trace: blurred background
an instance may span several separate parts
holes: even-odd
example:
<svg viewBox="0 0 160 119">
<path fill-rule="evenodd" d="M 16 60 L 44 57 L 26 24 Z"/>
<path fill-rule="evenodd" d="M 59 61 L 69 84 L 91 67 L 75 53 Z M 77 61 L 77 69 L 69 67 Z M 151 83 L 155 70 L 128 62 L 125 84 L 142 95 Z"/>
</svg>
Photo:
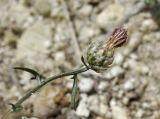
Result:
<svg viewBox="0 0 160 119">
<path fill-rule="evenodd" d="M 38 93 L 34 94 L 23 104 L 24 108 L 22 112 L 12 114 L 7 117 L 7 119 L 160 119 L 160 44 L 160 1 L 152 0 L 0 0 L 0 118 L 10 107 L 7 103 L 15 103 L 19 97 L 20 97 L 33 87 L 37 85 L 36 81 L 30 80 L 31 76 L 29 73 L 21 71 L 15 71 L 13 67 L 18 66 L 32 68 L 47 77 L 73 69 L 77 68 L 82 64 L 80 58 L 86 48 L 91 40 L 100 40 L 106 37 L 108 33 L 112 32 L 115 28 L 122 27 L 128 29 L 129 38 L 128 42 L 124 47 L 120 48 L 116 51 L 113 67 L 102 73 L 97 73 L 90 70 L 82 74 L 78 75 L 79 83 L 79 100 L 77 108 L 75 111 L 71 110 L 69 106 L 73 81 L 68 77 L 62 78 L 51 83 L 41 89 Z"/>
</svg>

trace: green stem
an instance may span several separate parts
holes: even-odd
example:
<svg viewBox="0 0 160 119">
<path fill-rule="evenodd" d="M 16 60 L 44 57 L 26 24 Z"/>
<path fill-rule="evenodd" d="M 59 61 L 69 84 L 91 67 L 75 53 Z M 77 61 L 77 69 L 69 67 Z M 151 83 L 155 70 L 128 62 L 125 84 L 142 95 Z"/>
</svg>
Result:
<svg viewBox="0 0 160 119">
<path fill-rule="evenodd" d="M 77 98 L 76 100 L 78 93 L 77 95 L 78 89 L 78 79 L 76 74 L 73 78 L 74 80 L 72 89 L 71 98 L 71 108 L 74 109 L 76 108 Z"/>
<path fill-rule="evenodd" d="M 28 92 L 21 98 L 16 102 L 14 106 L 16 107 L 20 107 L 23 102 L 30 97 L 30 96 L 41 88 L 48 83 L 56 79 L 67 76 L 78 74 L 86 71 L 90 69 L 89 68 L 84 66 L 80 68 L 72 71 L 60 74 L 49 78 L 45 80 L 40 84 L 35 87 Z"/>
</svg>

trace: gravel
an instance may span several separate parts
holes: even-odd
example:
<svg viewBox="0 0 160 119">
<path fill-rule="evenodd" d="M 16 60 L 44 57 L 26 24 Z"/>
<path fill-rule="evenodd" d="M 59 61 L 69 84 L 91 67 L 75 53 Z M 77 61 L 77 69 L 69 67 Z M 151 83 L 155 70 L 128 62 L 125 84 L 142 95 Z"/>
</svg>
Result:
<svg viewBox="0 0 160 119">
<path fill-rule="evenodd" d="M 47 77 L 79 67 L 80 61 L 79 55 L 83 54 L 84 50 L 90 42 L 92 40 L 100 40 L 107 37 L 107 36 L 115 27 L 125 27 L 128 31 L 129 39 L 125 46 L 118 49 L 115 54 L 114 64 L 104 72 L 98 73 L 90 70 L 81 75 L 78 75 L 79 83 L 78 81 L 79 92 L 77 108 L 75 111 L 69 108 L 70 97 L 73 80 L 68 77 L 54 81 L 39 91 L 37 95 L 34 95 L 24 103 L 24 111 L 30 116 L 22 117 L 28 119 L 41 119 L 39 118 L 63 119 L 67 116 L 67 119 L 159 119 L 160 77 L 159 78 L 160 70 L 160 52 L 160 44 L 159 19 L 155 16 L 159 14 L 159 10 L 155 8 L 143 9 L 144 1 L 134 0 L 129 1 L 127 0 L 71 0 L 67 1 L 51 0 L 29 0 L 1 0 L 0 3 L 0 73 L 0 118 L 8 107 L 8 103 L 14 102 L 26 92 L 36 85 L 38 82 L 29 80 L 31 76 L 28 73 L 20 71 L 10 70 L 10 67 L 19 66 L 32 68 Z"/>
</svg>

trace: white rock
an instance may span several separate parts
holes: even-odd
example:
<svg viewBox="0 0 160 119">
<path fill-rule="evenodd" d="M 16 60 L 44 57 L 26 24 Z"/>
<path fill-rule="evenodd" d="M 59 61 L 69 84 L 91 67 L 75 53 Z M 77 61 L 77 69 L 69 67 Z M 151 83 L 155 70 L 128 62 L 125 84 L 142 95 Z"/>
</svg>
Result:
<svg viewBox="0 0 160 119">
<path fill-rule="evenodd" d="M 80 40 L 83 42 L 88 42 L 83 39 L 88 39 L 92 38 L 95 34 L 98 34 L 96 32 L 98 31 L 94 29 L 96 28 L 88 26 L 83 26 L 80 31 L 79 36 L 80 36 Z"/>
<path fill-rule="evenodd" d="M 98 86 L 98 90 L 103 91 L 106 89 L 108 89 L 106 88 L 110 85 L 105 81 L 101 81 Z"/>
<path fill-rule="evenodd" d="M 142 117 L 145 112 L 141 109 L 137 111 L 135 115 L 137 118 L 142 118 Z"/>
<path fill-rule="evenodd" d="M 111 107 L 112 111 L 113 119 L 128 119 L 127 114 L 125 108 L 123 108 L 119 106 L 113 106 Z"/>
<path fill-rule="evenodd" d="M 124 60 L 124 56 L 120 53 L 116 53 L 114 59 L 114 64 L 121 65 Z"/>
<path fill-rule="evenodd" d="M 24 61 L 22 62 L 27 64 L 26 65 L 38 67 L 41 67 L 42 71 L 43 70 L 53 69 L 54 66 L 53 59 L 52 59 L 48 57 L 48 53 L 50 52 L 48 48 L 50 46 L 52 37 L 51 21 L 45 20 L 43 21 L 39 21 L 34 24 L 27 29 L 22 35 L 20 39 L 18 41 L 17 53 L 16 54 L 17 61 Z M 45 66 L 44 64 L 45 62 Z"/>
<path fill-rule="evenodd" d="M 50 41 L 46 40 L 44 43 L 44 47 L 49 48 L 50 48 L 52 44 L 51 43 Z"/>
<path fill-rule="evenodd" d="M 124 73 L 124 69 L 123 69 L 119 66 L 114 66 L 110 71 L 105 74 L 105 76 L 106 78 L 111 79 L 118 76 L 122 75 Z"/>
<path fill-rule="evenodd" d="M 103 119 L 105 118 L 99 116 L 94 119 Z"/>
<path fill-rule="evenodd" d="M 122 100 L 122 102 L 126 105 L 128 105 L 129 101 L 130 101 L 128 97 L 124 97 Z"/>
<path fill-rule="evenodd" d="M 126 91 L 130 91 L 134 89 L 135 87 L 135 81 L 138 79 L 133 78 L 128 80 L 124 83 L 124 85 L 123 86 Z"/>
<path fill-rule="evenodd" d="M 102 116 L 106 116 L 107 118 L 109 110 L 107 105 L 106 102 L 106 98 L 103 97 L 105 96 L 101 96 L 93 95 L 89 97 L 88 100 L 88 108 L 95 113 L 101 115 Z"/>
<path fill-rule="evenodd" d="M 54 54 L 55 58 L 56 63 L 57 62 L 61 62 L 65 61 L 65 55 L 63 51 L 59 51 L 61 52 L 58 52 Z"/>
<path fill-rule="evenodd" d="M 112 115 L 113 119 L 128 119 L 126 109 L 120 106 L 118 106 L 115 99 L 112 99 L 110 102 L 112 113 Z"/>
<path fill-rule="evenodd" d="M 149 73 L 149 69 L 146 65 L 141 62 L 136 61 L 131 59 L 127 60 L 124 64 L 124 67 L 127 68 L 132 69 L 143 74 L 148 74 Z"/>
<path fill-rule="evenodd" d="M 87 95 L 84 94 L 80 96 L 83 98 L 81 99 L 77 108 L 76 113 L 78 116 L 87 117 L 89 116 L 90 112 L 88 109 L 87 104 Z"/>
<path fill-rule="evenodd" d="M 139 59 L 137 55 L 138 54 L 132 53 L 131 53 L 130 56 L 133 60 L 138 60 Z"/>
<path fill-rule="evenodd" d="M 78 12 L 82 17 L 87 16 L 89 16 L 92 11 L 92 9 L 93 9 L 91 5 L 83 5 L 83 7 L 79 10 L 78 11 Z"/>
<path fill-rule="evenodd" d="M 35 0 L 35 5 L 34 6 L 37 11 L 41 14 L 45 16 L 47 15 L 48 16 L 51 12 L 51 5 L 48 0 L 37 0 L 36 2 Z"/>
<path fill-rule="evenodd" d="M 80 89 L 80 91 L 86 93 L 90 92 L 93 88 L 94 84 L 94 81 L 92 79 L 88 78 L 84 78 L 80 80 L 78 85 Z"/>
<path fill-rule="evenodd" d="M 6 84 L 3 82 L 1 82 L 0 85 L 0 90 L 1 92 L 5 92 L 6 90 Z"/>
<path fill-rule="evenodd" d="M 27 22 L 27 18 L 31 17 L 30 12 L 27 8 L 20 4 L 15 5 L 17 4 L 13 5 L 11 6 L 13 7 L 11 7 L 9 12 L 7 12 L 11 14 L 10 15 L 9 17 L 11 17 L 8 19 L 12 20 L 9 22 L 14 21 L 15 21 L 17 25 L 18 24 L 20 27 L 24 27 L 22 26 L 26 23 L 24 22 Z"/>
<path fill-rule="evenodd" d="M 151 105 L 148 103 L 147 102 L 143 102 L 142 105 L 143 108 L 147 110 L 148 109 L 150 109 Z"/>
<path fill-rule="evenodd" d="M 72 89 L 73 85 L 73 81 L 67 81 L 66 86 L 67 88 Z"/>
<path fill-rule="evenodd" d="M 114 25 L 122 20 L 124 16 L 124 9 L 121 5 L 117 4 L 112 4 L 110 5 L 98 15 L 97 20 L 97 24 L 98 22 L 99 26 L 106 29 L 107 27 L 107 29 L 111 29 Z"/>
<path fill-rule="evenodd" d="M 26 22 L 23 24 L 24 28 L 29 28 L 27 27 L 31 26 L 31 23 L 32 25 L 35 20 L 36 19 L 32 16 L 28 17 L 27 16 Z"/>
<path fill-rule="evenodd" d="M 69 111 L 67 111 L 67 114 L 66 119 L 81 119 L 75 114 L 77 113 L 73 110 Z"/>
<path fill-rule="evenodd" d="M 140 32 L 136 32 L 132 33 L 132 34 L 129 41 L 128 40 L 127 46 L 123 51 L 123 55 L 126 56 L 127 56 L 134 50 L 138 47 L 142 40 L 142 33 Z"/>
<path fill-rule="evenodd" d="M 99 113 L 99 109 L 100 111 L 99 107 L 99 103 L 100 103 L 97 95 L 93 95 L 89 97 L 88 98 L 88 106 L 90 110 L 96 113 Z"/>
<path fill-rule="evenodd" d="M 153 19 L 147 19 L 143 21 L 142 24 L 141 28 L 139 28 L 143 31 L 149 31 L 157 29 L 158 27 L 156 23 Z"/>
<path fill-rule="evenodd" d="M 149 72 L 149 68 L 147 66 L 143 66 L 142 68 L 141 66 L 141 73 L 144 74 L 148 74 Z"/>
</svg>

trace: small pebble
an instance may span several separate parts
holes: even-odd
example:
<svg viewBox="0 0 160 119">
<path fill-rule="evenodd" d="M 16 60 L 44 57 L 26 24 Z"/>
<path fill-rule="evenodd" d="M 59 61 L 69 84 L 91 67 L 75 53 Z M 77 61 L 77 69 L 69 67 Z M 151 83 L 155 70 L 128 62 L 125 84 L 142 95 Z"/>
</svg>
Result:
<svg viewBox="0 0 160 119">
<path fill-rule="evenodd" d="M 124 60 L 124 56 L 120 53 L 116 53 L 115 56 L 114 60 L 114 64 L 121 65 L 122 64 Z"/>
<path fill-rule="evenodd" d="M 128 80 L 124 83 L 124 85 L 123 86 L 126 91 L 130 91 L 134 89 L 135 89 L 135 81 L 138 79 L 133 78 Z"/>
<path fill-rule="evenodd" d="M 82 17 L 87 16 L 89 16 L 91 14 L 92 10 L 92 6 L 90 5 L 84 5 L 78 12 Z"/>
<path fill-rule="evenodd" d="M 128 119 L 127 113 L 125 108 L 121 107 L 117 105 L 113 106 L 111 106 L 112 111 L 113 119 Z"/>
<path fill-rule="evenodd" d="M 100 94 L 100 96 L 96 95 L 91 95 L 93 96 L 88 97 L 88 104 L 89 110 L 90 110 L 95 113 L 101 116 L 103 116 L 108 117 L 110 112 L 109 111 L 108 105 L 106 104 L 106 100 L 105 96 L 101 96 Z"/>
<path fill-rule="evenodd" d="M 92 79 L 88 78 L 84 78 L 80 80 L 78 84 L 79 88 L 81 92 L 86 93 L 90 92 L 93 88 L 94 84 L 94 81 Z"/>
<path fill-rule="evenodd" d="M 124 10 L 123 6 L 122 6 L 118 4 L 112 4 L 110 5 L 99 14 L 98 14 L 97 18 L 97 22 L 100 27 L 105 29 L 107 28 L 108 30 L 113 28 L 115 24 L 116 24 L 122 20 L 125 15 L 124 14 Z"/>
<path fill-rule="evenodd" d="M 101 91 L 102 91 L 106 90 L 109 85 L 106 81 L 101 81 L 98 86 L 98 90 Z"/>
<path fill-rule="evenodd" d="M 137 118 L 142 118 L 142 117 L 144 113 L 145 112 L 141 109 L 137 111 L 135 115 Z"/>
<path fill-rule="evenodd" d="M 82 99 L 81 99 L 78 106 L 76 110 L 76 113 L 78 116 L 87 117 L 89 116 L 90 112 L 88 109 L 87 104 L 87 96 L 88 95 L 85 94 L 81 95 Z"/>
<path fill-rule="evenodd" d="M 123 74 L 124 74 L 124 69 L 123 69 L 119 66 L 113 66 L 115 67 L 111 68 L 111 70 L 105 74 L 105 77 L 109 79 L 111 79 L 115 77 L 120 76 Z"/>
</svg>

